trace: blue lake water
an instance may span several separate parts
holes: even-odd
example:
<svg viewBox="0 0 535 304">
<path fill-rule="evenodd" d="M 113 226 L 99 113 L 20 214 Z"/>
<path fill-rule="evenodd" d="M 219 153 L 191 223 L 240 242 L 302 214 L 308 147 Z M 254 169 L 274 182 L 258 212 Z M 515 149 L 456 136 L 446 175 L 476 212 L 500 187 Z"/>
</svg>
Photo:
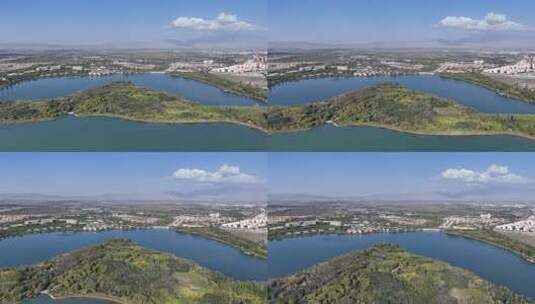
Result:
<svg viewBox="0 0 535 304">
<path fill-rule="evenodd" d="M 160 124 L 136 122 L 112 118 L 100 117 L 84 118 L 66 117 L 53 121 L 48 121 L 36 123 L 0 124 L 0 151 L 163 151 L 266 151 L 266 137 L 261 131 L 243 126 L 225 123 L 171 124 Z"/>
<path fill-rule="evenodd" d="M 333 257 L 368 248 L 374 245 L 387 243 L 396 244 L 415 254 L 432 258 L 446 262 L 454 266 L 460 267 L 471 271 L 483 278 L 501 286 L 505 286 L 521 294 L 531 297 L 535 297 L 535 264 L 531 264 L 518 256 L 506 250 L 474 240 L 458 237 L 450 236 L 444 233 L 434 232 L 413 232 L 392 234 L 385 233 L 355 236 L 351 235 L 325 235 L 311 236 L 270 241 L 268 245 L 269 263 L 268 269 L 270 278 L 283 277 L 301 271 L 318 263 L 326 261 Z"/>
<path fill-rule="evenodd" d="M 476 85 L 461 81 L 442 78 L 438 76 L 415 75 L 411 76 L 389 76 L 367 77 L 325 78 L 308 79 L 283 83 L 271 88 L 268 99 L 270 104 L 298 104 L 324 100 L 340 94 L 387 82 L 398 83 L 410 89 L 452 99 L 466 106 L 475 108 L 482 112 L 493 113 L 535 113 L 535 104 L 531 104 L 510 98 L 501 96 L 486 88 Z"/>
<path fill-rule="evenodd" d="M 96 233 L 82 232 L 31 234 L 19 237 L 0 240 L 0 267 L 8 267 L 24 265 L 28 265 L 47 260 L 57 255 L 82 248 L 96 245 L 111 239 L 129 239 L 144 247 L 173 254 L 177 256 L 191 260 L 208 269 L 220 272 L 231 278 L 238 280 L 265 280 L 267 276 L 267 261 L 246 255 L 234 248 L 224 244 L 198 236 L 178 233 L 172 230 L 157 230 L 115 231 L 109 231 Z"/>
<path fill-rule="evenodd" d="M 409 134 L 382 128 L 370 127 L 336 127 L 329 124 L 306 131 L 270 135 L 267 139 L 267 145 L 270 151 L 305 151 L 318 152 L 322 151 L 329 152 L 380 151 L 465 151 L 478 152 L 491 151 L 495 152 L 524 151 L 535 151 L 535 141 L 527 138 L 506 135 L 472 136 L 441 136 Z"/>
<path fill-rule="evenodd" d="M 116 81 L 130 81 L 139 86 L 154 89 L 160 90 L 167 93 L 181 96 L 194 102 L 211 105 L 254 105 L 259 103 L 252 99 L 228 93 L 213 86 L 198 81 L 175 77 L 161 73 L 142 73 L 144 74 L 116 75 L 93 77 L 67 77 L 45 78 L 21 82 L 9 87 L 0 89 L 0 100 L 31 100 L 46 99 L 65 96 L 75 93 L 81 90 L 97 87 Z"/>
</svg>

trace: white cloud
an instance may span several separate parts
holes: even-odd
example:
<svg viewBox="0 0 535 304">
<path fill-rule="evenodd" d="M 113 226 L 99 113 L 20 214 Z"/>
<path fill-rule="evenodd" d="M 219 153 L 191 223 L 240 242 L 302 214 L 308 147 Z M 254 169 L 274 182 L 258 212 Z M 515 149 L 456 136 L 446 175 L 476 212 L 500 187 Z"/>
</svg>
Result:
<svg viewBox="0 0 535 304">
<path fill-rule="evenodd" d="M 244 173 L 241 172 L 239 166 L 232 166 L 225 164 L 214 171 L 210 171 L 199 169 L 191 169 L 185 168 L 179 169 L 174 172 L 173 177 L 180 180 L 196 182 L 203 183 L 233 183 L 246 184 L 255 183 L 260 180 L 255 176 Z"/>
<path fill-rule="evenodd" d="M 448 16 L 440 21 L 439 25 L 443 27 L 464 29 L 466 30 L 489 31 L 513 31 L 526 30 L 525 26 L 513 21 L 507 19 L 507 16 L 504 14 L 499 14 L 491 12 L 482 19 L 474 19 L 469 17 L 459 16 Z"/>
<path fill-rule="evenodd" d="M 459 169 L 454 169 L 450 168 L 442 172 L 441 177 L 448 180 L 458 181 L 462 182 L 478 184 L 487 184 L 491 183 L 500 184 L 508 184 L 521 183 L 525 182 L 525 178 L 521 176 L 509 172 L 509 168 L 506 166 L 501 166 L 493 164 L 486 169 L 487 170 L 481 172 L 463 168 Z"/>
<path fill-rule="evenodd" d="M 202 31 L 209 31 L 213 32 L 220 31 L 232 32 L 247 31 L 257 30 L 259 28 L 252 24 L 248 23 L 244 21 L 240 21 L 236 15 L 222 12 L 214 19 L 206 19 L 195 17 L 179 17 L 172 21 L 170 25 L 174 28 L 186 29 Z"/>
</svg>

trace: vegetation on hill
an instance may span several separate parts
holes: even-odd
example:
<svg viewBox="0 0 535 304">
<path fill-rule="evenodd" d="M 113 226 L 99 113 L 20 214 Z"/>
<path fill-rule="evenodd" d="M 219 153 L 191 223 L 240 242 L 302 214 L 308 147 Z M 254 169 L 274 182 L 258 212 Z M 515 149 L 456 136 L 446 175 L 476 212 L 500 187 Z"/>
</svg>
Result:
<svg viewBox="0 0 535 304">
<path fill-rule="evenodd" d="M 267 259 L 267 248 L 264 242 L 255 242 L 235 235 L 225 230 L 215 227 L 178 227 L 176 230 L 180 232 L 203 236 L 204 237 L 221 242 L 234 247 L 246 254 L 249 255 L 255 256 L 260 258 Z"/>
<path fill-rule="evenodd" d="M 18 303 L 25 299 L 32 298 L 42 291 L 46 290 L 55 297 L 84 296 L 109 298 L 121 303 L 138 304 L 193 303 L 234 303 L 238 304 L 253 303 L 264 303 L 266 295 L 264 286 L 251 282 L 240 282 L 231 280 L 218 273 L 207 270 L 190 261 L 162 253 L 142 248 L 129 241 L 123 240 L 112 240 L 101 245 L 62 255 L 44 263 L 24 268 L 14 268 L 0 269 L 0 303 Z"/>
<path fill-rule="evenodd" d="M 230 93 L 243 96 L 257 100 L 263 102 L 267 102 L 267 90 L 244 83 L 228 80 L 219 76 L 215 75 L 211 73 L 203 72 L 177 72 L 172 75 L 178 76 L 184 78 L 191 79 L 203 82 L 214 86 L 220 89 Z"/>
<path fill-rule="evenodd" d="M 156 90 L 137 87 L 128 82 L 116 82 L 102 87 L 86 90 L 70 96 L 46 101 L 38 101 L 0 102 L 0 122 L 8 123 L 38 121 L 57 118 L 73 113 L 80 116 L 108 116 L 147 122 L 164 123 L 224 122 L 240 124 L 259 129 L 267 133 L 289 132 L 303 130 L 323 125 L 329 122 L 343 126 L 363 126 L 382 127 L 412 133 L 435 135 L 480 135 L 507 134 L 535 138 L 535 115 L 525 114 L 485 114 L 443 98 L 410 90 L 396 84 L 382 84 L 340 95 L 324 101 L 310 104 L 262 107 L 254 106 L 211 106 L 190 102 L 178 96 L 169 95 Z"/>
<path fill-rule="evenodd" d="M 392 304 L 397 303 L 484 303 L 488 304 L 499 303 L 529 303 L 529 300 L 503 287 L 498 287 L 468 271 L 451 266 L 446 263 L 410 254 L 398 246 L 390 245 L 379 245 L 367 250 L 335 258 L 329 261 L 317 265 L 305 271 L 286 278 L 269 281 L 268 290 L 268 295 L 270 303 L 320 303 L 324 304 L 335 303 L 373 303 L 377 304 L 386 303 Z"/>
<path fill-rule="evenodd" d="M 487 229 L 475 230 L 455 230 L 451 229 L 446 232 L 451 235 L 455 235 L 478 240 L 484 242 L 509 250 L 519 255 L 526 260 L 532 263 L 535 263 L 535 247 L 517 240 L 511 238 L 498 232 L 491 230 Z"/>
<path fill-rule="evenodd" d="M 141 121 L 171 123 L 176 122 L 226 122 L 237 123 L 259 128 L 266 128 L 264 111 L 260 107 L 218 106 L 209 106 L 190 102 L 180 97 L 166 94 L 156 90 L 137 87 L 129 82 L 116 82 L 104 86 L 83 91 L 73 95 L 47 101 L 28 102 L 24 101 L 16 102 L 0 102 L 0 121 L 11 122 L 37 121 L 56 118 L 67 115 L 70 111 L 81 116 L 90 116 L 94 115 L 111 116 Z"/>
<path fill-rule="evenodd" d="M 482 134 L 512 134 L 529 137 L 535 137 L 535 115 L 485 114 L 443 98 L 436 97 L 432 95 L 413 91 L 405 88 L 400 85 L 387 83 L 356 91 L 351 92 L 334 97 L 325 101 L 303 105 L 283 106 L 273 106 L 267 114 L 268 127 L 271 132 L 284 132 L 308 129 L 330 122 L 345 126 L 372 126 L 383 127 L 411 133 L 455 135 Z"/>
<path fill-rule="evenodd" d="M 500 95 L 528 102 L 535 103 L 535 91 L 528 88 L 522 87 L 518 85 L 507 83 L 483 74 L 479 73 L 443 73 L 439 76 L 446 78 L 464 81 L 485 87 L 495 92 Z"/>
</svg>

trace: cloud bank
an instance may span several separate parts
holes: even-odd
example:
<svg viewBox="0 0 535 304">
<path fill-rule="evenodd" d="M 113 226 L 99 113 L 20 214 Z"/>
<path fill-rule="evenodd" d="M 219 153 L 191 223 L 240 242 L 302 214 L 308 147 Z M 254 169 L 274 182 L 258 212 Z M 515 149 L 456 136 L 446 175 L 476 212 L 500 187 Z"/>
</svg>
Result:
<svg viewBox="0 0 535 304">
<path fill-rule="evenodd" d="M 222 12 L 215 19 L 205 19 L 197 17 L 190 17 L 182 16 L 177 18 L 169 25 L 174 28 L 182 29 L 186 29 L 198 31 L 215 32 L 237 32 L 258 30 L 258 27 L 250 23 L 238 19 L 237 15 Z"/>
<path fill-rule="evenodd" d="M 514 184 L 523 183 L 527 180 L 519 175 L 511 173 L 508 167 L 492 164 L 484 171 L 476 171 L 464 168 L 458 169 L 452 169 L 454 168 L 447 169 L 441 173 L 441 178 L 448 180 L 474 184 Z"/>
<path fill-rule="evenodd" d="M 521 31 L 526 29 L 526 27 L 519 23 L 509 20 L 505 14 L 499 14 L 491 12 L 482 19 L 474 19 L 469 17 L 461 16 L 448 16 L 440 21 L 439 26 L 447 28 L 454 28 L 467 30 L 486 31 Z"/>
<path fill-rule="evenodd" d="M 259 182 L 259 178 L 253 175 L 250 175 L 242 172 L 238 166 L 233 166 L 225 164 L 214 171 L 210 171 L 199 169 L 182 168 L 177 170 L 173 173 L 173 177 L 178 180 L 200 183 L 206 183 L 217 184 L 222 183 L 245 184 L 251 184 Z"/>
</svg>

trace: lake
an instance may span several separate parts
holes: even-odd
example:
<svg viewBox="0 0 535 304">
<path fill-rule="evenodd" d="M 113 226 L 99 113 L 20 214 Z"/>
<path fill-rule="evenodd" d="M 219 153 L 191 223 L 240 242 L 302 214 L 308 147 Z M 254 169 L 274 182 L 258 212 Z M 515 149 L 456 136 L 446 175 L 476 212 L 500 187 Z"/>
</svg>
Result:
<svg viewBox="0 0 535 304">
<path fill-rule="evenodd" d="M 55 120 L 36 123 L 8 124 L 0 124 L 0 151 L 535 151 L 535 141 L 520 137 L 503 135 L 481 136 L 436 136 L 402 133 L 382 128 L 366 127 L 337 127 L 328 125 L 301 132 L 278 134 L 268 136 L 259 130 L 229 123 L 165 124 L 145 123 L 105 117 L 77 118 L 70 116 Z"/>
<path fill-rule="evenodd" d="M 0 90 L 0 100 L 30 100 L 47 99 L 69 95 L 77 92 L 83 90 L 101 86 L 116 81 L 130 81 L 139 86 L 159 90 L 170 94 L 182 96 L 191 101 L 211 105 L 254 105 L 260 103 L 252 99 L 228 93 L 220 89 L 205 83 L 193 80 L 171 76 L 163 73 L 142 73 L 144 74 L 115 75 L 94 77 L 84 76 L 45 78 L 21 82 L 9 87 Z"/>
<path fill-rule="evenodd" d="M 442 151 L 535 151 L 535 140 L 515 136 L 501 135 L 479 136 L 445 136 L 419 135 L 404 133 L 382 128 L 370 127 L 336 127 L 332 125 L 327 125 L 300 132 L 277 134 L 268 137 L 267 142 L 270 151 L 313 151 L 317 152 L 326 151 Z"/>
<path fill-rule="evenodd" d="M 173 254 L 176 256 L 191 260 L 208 269 L 220 272 L 231 278 L 238 280 L 265 280 L 267 276 L 267 261 L 246 255 L 234 248 L 216 241 L 193 235 L 178 233 L 172 230 L 160 229 L 154 230 L 112 231 L 94 233 L 86 232 L 62 232 L 38 234 L 30 234 L 19 237 L 0 240 L 0 267 L 8 267 L 33 264 L 47 260 L 57 255 L 82 248 L 99 244 L 111 239 L 129 239 L 144 247 Z"/>
<path fill-rule="evenodd" d="M 499 285 L 505 286 L 521 294 L 531 297 L 535 297 L 535 290 L 532 285 L 535 280 L 535 265 L 506 250 L 474 240 L 452 236 L 438 232 L 411 232 L 407 233 L 383 233 L 363 235 L 319 235 L 270 241 L 268 246 L 269 254 L 269 264 L 268 269 L 270 278 L 283 277 L 300 271 L 331 258 L 357 250 L 368 248 L 376 244 L 385 243 L 398 244 L 412 253 L 444 261 L 452 265 L 472 271 L 483 278 Z"/>
<path fill-rule="evenodd" d="M 438 76 L 417 75 L 409 76 L 388 76 L 366 77 L 322 78 L 308 79 L 283 83 L 271 88 L 268 99 L 270 104 L 297 104 L 317 101 L 327 99 L 343 93 L 387 82 L 398 83 L 410 89 L 452 99 L 466 106 L 475 108 L 482 112 L 491 113 L 535 113 L 535 105 L 501 96 L 486 88 L 462 81 L 442 78 Z"/>
<path fill-rule="evenodd" d="M 119 119 L 102 117 L 80 118 L 70 116 L 55 120 L 36 123 L 8 124 L 0 124 L 0 151 L 261 151 L 265 150 L 265 135 L 261 131 L 243 126 L 226 123 L 172 124 L 160 124 L 136 122 Z"/>
</svg>

